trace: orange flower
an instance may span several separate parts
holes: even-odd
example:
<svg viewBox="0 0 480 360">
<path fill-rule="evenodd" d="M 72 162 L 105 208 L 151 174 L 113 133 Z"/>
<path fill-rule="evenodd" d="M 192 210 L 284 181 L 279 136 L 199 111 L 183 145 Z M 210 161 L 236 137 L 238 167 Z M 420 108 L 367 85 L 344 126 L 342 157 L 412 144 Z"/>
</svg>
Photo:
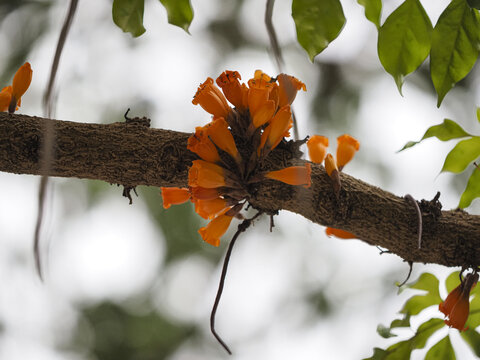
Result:
<svg viewBox="0 0 480 360">
<path fill-rule="evenodd" d="M 240 74 L 236 71 L 230 71 L 226 70 L 216 80 L 217 85 L 221 88 L 227 100 L 237 108 L 242 110 L 245 106 L 243 101 L 245 93 L 243 92 L 248 91 L 247 88 L 242 86 L 239 81 L 241 78 Z"/>
<path fill-rule="evenodd" d="M 12 95 L 12 87 L 10 86 L 6 86 L 8 87 L 4 87 L 0 93 L 0 112 L 3 112 L 8 110 L 11 101 Z"/>
<path fill-rule="evenodd" d="M 360 144 L 357 140 L 348 134 L 345 134 L 337 138 L 337 164 L 340 172 L 346 164 L 351 161 L 355 154 L 359 149 Z"/>
<path fill-rule="evenodd" d="M 192 102 L 195 105 L 199 104 L 204 110 L 217 117 L 226 117 L 231 109 L 226 101 L 225 97 L 222 93 L 214 84 L 213 79 L 209 77 L 204 83 L 200 85 L 196 93 Z"/>
<path fill-rule="evenodd" d="M 161 191 L 163 202 L 163 207 L 166 209 L 170 208 L 171 205 L 175 205 L 180 204 L 187 202 L 190 198 L 190 193 L 188 189 L 182 188 L 172 187 L 168 188 L 162 186 Z"/>
<path fill-rule="evenodd" d="M 257 128 L 263 125 L 271 119 L 276 109 L 275 102 L 272 100 L 267 100 L 253 115 L 252 123 L 255 128 Z"/>
<path fill-rule="evenodd" d="M 207 226 L 199 229 L 198 231 L 204 241 L 214 246 L 219 246 L 220 242 L 220 238 L 227 230 L 233 218 L 233 217 L 225 214 L 230 209 L 227 208 L 219 215 L 207 224 Z"/>
<path fill-rule="evenodd" d="M 292 76 L 284 74 L 280 74 L 276 77 L 279 83 L 279 89 L 278 94 L 279 98 L 278 105 L 280 107 L 287 105 L 291 105 L 296 97 L 297 92 L 301 89 L 306 92 L 306 87 L 304 83 Z"/>
<path fill-rule="evenodd" d="M 196 127 L 195 134 L 189 137 L 188 141 L 187 148 L 198 155 L 204 160 L 210 162 L 221 162 L 218 152 L 215 146 L 208 137 L 207 132 L 205 127 Z"/>
<path fill-rule="evenodd" d="M 14 76 L 12 84 L 12 95 L 8 110 L 12 114 L 20 104 L 21 98 L 27 90 L 30 85 L 32 79 L 32 75 L 33 71 L 32 71 L 30 63 L 27 62 L 21 66 L 17 71 Z"/>
<path fill-rule="evenodd" d="M 195 200 L 195 210 L 202 218 L 206 219 L 210 219 L 214 218 L 217 214 L 227 207 L 227 202 L 223 198 L 217 197 L 218 198 L 207 200 Z"/>
<path fill-rule="evenodd" d="M 216 198 L 220 196 L 219 195 L 218 189 L 214 188 L 193 187 L 189 189 L 191 190 L 190 191 L 194 200 L 198 199 L 199 200 L 211 200 Z"/>
<path fill-rule="evenodd" d="M 264 77 L 254 78 L 249 80 L 248 83 L 249 88 L 248 93 L 248 105 L 251 116 L 255 116 L 255 114 L 265 103 L 269 99 L 269 95 L 274 85 L 271 83 Z"/>
<path fill-rule="evenodd" d="M 224 171 L 222 167 L 212 163 L 202 160 L 194 160 L 189 170 L 189 177 L 188 182 L 189 186 L 193 187 L 200 186 L 206 188 L 215 188 L 219 187 L 226 186 L 224 175 Z"/>
<path fill-rule="evenodd" d="M 325 169 L 328 175 L 331 177 L 334 171 L 337 171 L 338 173 L 338 168 L 335 160 L 331 154 L 330 153 L 326 155 L 325 162 Z"/>
<path fill-rule="evenodd" d="M 439 310 L 446 315 L 445 324 L 451 327 L 453 327 L 461 331 L 467 330 L 465 326 L 469 313 L 469 298 L 471 289 L 475 286 L 479 278 L 478 274 L 473 274 L 471 273 L 466 275 L 465 279 L 461 283 L 461 284 L 451 291 L 444 302 L 439 305 Z"/>
<path fill-rule="evenodd" d="M 338 238 L 345 239 L 356 239 L 357 237 L 353 234 L 347 231 L 339 229 L 328 227 L 327 227 L 325 231 L 327 236 L 332 236 L 332 235 Z"/>
<path fill-rule="evenodd" d="M 215 144 L 221 149 L 226 152 L 239 163 L 241 162 L 241 158 L 236 146 L 234 139 L 228 127 L 227 123 L 223 117 L 219 117 L 221 118 L 216 118 L 206 127 L 208 135 Z"/>
<path fill-rule="evenodd" d="M 311 167 L 309 163 L 306 163 L 305 166 L 293 166 L 285 168 L 280 170 L 268 172 L 265 177 L 283 182 L 292 185 L 302 185 L 306 188 L 311 187 Z"/>
<path fill-rule="evenodd" d="M 325 158 L 327 149 L 329 142 L 327 137 L 318 135 L 314 135 L 308 140 L 307 144 L 309 155 L 312 162 L 321 164 Z"/>
<path fill-rule="evenodd" d="M 261 151 L 265 147 L 265 154 L 276 147 L 280 142 L 284 136 L 286 131 L 290 128 L 292 123 L 291 114 L 291 110 L 289 105 L 288 105 L 281 108 L 270 122 L 270 123 L 262 134 L 260 145 L 257 151 L 259 155 Z"/>
</svg>

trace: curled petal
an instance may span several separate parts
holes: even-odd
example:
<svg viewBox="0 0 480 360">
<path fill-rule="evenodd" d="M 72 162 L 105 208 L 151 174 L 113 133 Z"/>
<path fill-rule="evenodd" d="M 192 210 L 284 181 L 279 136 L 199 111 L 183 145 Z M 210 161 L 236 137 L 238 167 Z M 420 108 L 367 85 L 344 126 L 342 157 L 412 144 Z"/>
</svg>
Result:
<svg viewBox="0 0 480 360">
<path fill-rule="evenodd" d="M 356 239 L 357 237 L 353 234 L 347 231 L 339 229 L 328 227 L 327 227 L 325 231 L 327 236 L 332 236 L 332 235 L 338 238 L 345 239 Z"/>
<path fill-rule="evenodd" d="M 231 109 L 226 101 L 225 97 L 222 93 L 214 84 L 213 79 L 209 77 L 204 83 L 199 86 L 197 91 L 192 102 L 195 105 L 199 104 L 204 110 L 215 116 L 220 117 L 226 117 Z"/>
<path fill-rule="evenodd" d="M 341 171 L 346 164 L 351 161 L 355 154 L 359 149 L 360 144 L 357 140 L 348 134 L 345 134 L 337 138 L 337 144 L 338 142 L 337 151 L 337 164 L 340 170 Z"/>
<path fill-rule="evenodd" d="M 318 135 L 314 135 L 308 140 L 307 145 L 310 159 L 312 162 L 321 164 L 324 160 L 326 155 L 328 144 L 329 142 L 327 137 Z"/>
<path fill-rule="evenodd" d="M 204 241 L 214 246 L 219 246 L 220 242 L 220 239 L 228 229 L 233 217 L 225 214 L 229 209 L 225 209 L 222 213 L 209 222 L 206 227 L 201 227 L 198 231 Z"/>
<path fill-rule="evenodd" d="M 195 134 L 191 135 L 188 140 L 187 149 L 195 153 L 199 156 L 204 160 L 210 162 L 221 162 L 218 152 L 215 146 L 208 137 L 207 132 L 204 127 L 196 127 Z"/>
<path fill-rule="evenodd" d="M 168 188 L 162 186 L 161 191 L 163 202 L 163 207 L 166 209 L 170 208 L 171 205 L 175 205 L 180 204 L 187 202 L 190 198 L 190 193 L 188 189 L 182 188 L 172 187 Z"/>
<path fill-rule="evenodd" d="M 311 167 L 309 163 L 306 163 L 305 166 L 294 166 L 285 168 L 280 170 L 268 172 L 265 177 L 283 182 L 292 185 L 302 185 L 307 188 L 311 186 Z"/>
<path fill-rule="evenodd" d="M 304 83 L 292 76 L 284 74 L 280 74 L 276 77 L 279 83 L 278 98 L 279 96 L 278 106 L 281 107 L 287 105 L 291 105 L 295 98 L 298 91 L 302 89 L 306 92 L 306 87 Z"/>
<path fill-rule="evenodd" d="M 218 198 L 207 200 L 195 200 L 195 210 L 202 218 L 207 219 L 212 219 L 219 213 L 227 207 L 227 202 L 223 199 L 218 197 Z"/>
<path fill-rule="evenodd" d="M 195 187 L 214 188 L 226 186 L 224 174 L 224 170 L 221 166 L 202 160 L 194 160 L 189 170 L 189 174 L 188 185 L 191 187 Z"/>
<path fill-rule="evenodd" d="M 275 115 L 263 133 L 261 138 L 261 142 L 258 151 L 259 153 L 265 147 L 267 152 L 275 148 L 280 142 L 284 136 L 286 131 L 290 128 L 292 123 L 291 114 L 291 110 L 289 104 L 279 110 Z"/>
</svg>

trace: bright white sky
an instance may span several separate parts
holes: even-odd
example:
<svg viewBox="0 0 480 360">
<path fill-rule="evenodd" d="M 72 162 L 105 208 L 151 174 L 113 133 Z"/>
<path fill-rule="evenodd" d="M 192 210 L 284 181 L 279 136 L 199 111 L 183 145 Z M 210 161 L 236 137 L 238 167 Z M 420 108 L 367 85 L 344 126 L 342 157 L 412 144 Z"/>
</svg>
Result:
<svg viewBox="0 0 480 360">
<path fill-rule="evenodd" d="M 123 301 L 151 287 L 156 289 L 155 306 L 174 321 L 199 324 L 204 328 L 208 344 L 200 350 L 192 344 L 186 344 L 170 359 L 225 359 L 223 351 L 208 335 L 208 317 L 221 271 L 200 258 L 188 258 L 173 265 L 158 279 L 157 274 L 165 253 L 161 238 L 140 198 L 130 207 L 118 188 L 112 187 L 113 196 L 88 211 L 83 180 L 54 179 L 49 203 L 45 234 L 49 241 L 44 251 L 47 267 L 46 282 L 41 285 L 33 269 L 32 237 L 36 213 L 38 177 L 1 174 L 0 179 L 0 282 L 4 285 L 0 295 L 0 322 L 6 326 L 5 336 L 0 341 L 0 359 L 83 359 L 82 355 L 61 353 L 54 349 L 58 340 L 66 337 L 78 321 L 75 306 L 107 299 Z M 388 344 L 374 332 L 378 323 L 387 324 L 395 317 L 406 295 L 396 296 L 395 281 L 402 281 L 409 267 L 394 255 L 379 255 L 376 249 L 358 241 L 344 241 L 325 238 L 324 228 L 290 213 L 283 212 L 274 220 L 277 226 L 270 235 L 266 221 L 261 222 L 240 240 L 232 260 L 226 287 L 218 312 L 217 329 L 234 350 L 233 359 L 355 359 L 371 356 L 373 347 Z M 207 76 L 216 77 L 225 69 L 238 70 L 246 81 L 258 67 L 271 75 L 276 73 L 274 64 L 265 50 L 253 49 L 230 55 L 221 53 L 205 31 L 208 21 L 222 16 L 216 5 L 221 0 L 193 1 L 195 13 L 189 36 L 180 29 L 167 24 L 165 11 L 157 1 L 146 1 L 144 24 L 148 31 L 141 38 L 133 40 L 112 24 L 110 1 L 81 2 L 63 55 L 57 79 L 58 100 L 56 118 L 81 122 L 100 122 L 106 107 L 122 113 L 131 106 L 132 114 L 152 118 L 152 126 L 188 132 L 210 118 L 201 108 L 190 104 L 197 87 Z M 447 96 L 441 109 L 437 109 L 434 95 L 417 88 L 419 78 L 404 85 L 404 97 L 400 96 L 392 78 L 382 70 L 375 54 L 375 27 L 364 19 L 362 8 L 352 1 L 343 1 L 347 23 L 341 35 L 316 61 L 339 61 L 371 72 L 371 80 L 363 88 L 359 110 L 353 128 L 345 129 L 361 141 L 360 160 L 347 165 L 347 173 L 397 194 L 429 199 L 439 190 L 444 208 L 456 208 L 460 194 L 450 189 L 451 174 L 439 174 L 445 155 L 453 145 L 432 140 L 400 154 L 395 153 L 408 141 L 420 139 L 426 128 L 452 117 L 474 132 L 473 121 L 478 95 L 465 94 L 460 104 L 458 97 Z M 53 31 L 32 51 L 33 83 L 23 100 L 21 113 L 42 115 L 41 100 L 57 39 L 66 9 L 66 2 L 59 2 L 52 13 Z M 298 95 L 295 106 L 302 136 L 314 129 L 308 120 L 317 71 L 301 48 L 297 46 L 285 53 L 286 71 L 304 81 L 309 91 Z M 245 34 L 269 44 L 263 23 L 264 2 L 247 0 L 240 14 Z M 311 316 L 300 295 L 324 287 L 339 304 L 332 316 L 324 319 Z M 290 15 L 290 2 L 278 1 L 273 15 L 281 44 L 290 43 L 295 39 L 295 28 Z M 429 13 L 436 18 L 448 1 L 423 2 Z M 142 99 L 153 104 L 151 114 L 138 113 L 135 108 Z M 391 178 L 385 181 L 376 169 L 375 162 L 391 170 Z M 416 265 L 414 274 L 427 269 L 446 275 L 446 269 Z M 462 348 L 461 359 L 474 358 L 468 349 Z M 400 2 L 386 2 L 388 13 Z M 426 351 L 418 351 L 414 358 L 422 359 Z M 332 140 L 339 135 L 326 129 Z M 359 81 L 352 69 L 351 82 Z M 3 27 L 15 20 L 7 19 Z M 479 212 L 478 203 L 472 211 Z"/>
</svg>

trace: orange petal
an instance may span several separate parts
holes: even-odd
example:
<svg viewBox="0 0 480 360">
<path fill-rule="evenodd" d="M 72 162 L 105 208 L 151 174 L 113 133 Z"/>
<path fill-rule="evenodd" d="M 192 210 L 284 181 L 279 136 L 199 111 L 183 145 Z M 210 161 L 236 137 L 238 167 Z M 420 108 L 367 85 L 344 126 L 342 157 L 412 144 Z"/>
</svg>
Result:
<svg viewBox="0 0 480 360">
<path fill-rule="evenodd" d="M 244 90 L 239 81 L 241 78 L 240 74 L 236 71 L 230 71 L 226 70 L 216 80 L 217 85 L 221 88 L 227 100 L 237 108 L 242 109 L 244 108 L 243 99 L 244 94 Z"/>
<path fill-rule="evenodd" d="M 255 128 L 257 128 L 263 125 L 273 118 L 272 117 L 274 114 L 276 108 L 275 107 L 275 102 L 271 100 L 267 100 L 257 111 L 253 116 L 252 122 Z"/>
<path fill-rule="evenodd" d="M 0 112 L 3 112 L 8 110 L 10 102 L 11 102 L 12 95 L 11 94 L 11 87 L 9 87 L 10 89 L 10 91 L 6 90 L 8 88 L 4 88 L 0 93 Z"/>
<path fill-rule="evenodd" d="M 305 84 L 296 78 L 292 76 L 284 74 L 280 74 L 276 77 L 279 83 L 279 91 L 278 95 L 279 99 L 278 104 L 279 107 L 292 104 L 296 96 L 297 92 L 301 89 L 306 90 Z"/>
<path fill-rule="evenodd" d="M 340 170 L 341 171 L 346 164 L 351 161 L 355 154 L 359 149 L 360 144 L 357 140 L 348 134 L 345 134 L 337 138 L 337 144 L 338 142 L 337 151 L 337 164 Z"/>
<path fill-rule="evenodd" d="M 291 110 L 289 104 L 280 109 L 275 115 L 266 129 L 271 128 L 263 133 L 262 136 L 263 137 L 267 131 L 267 138 L 265 144 L 269 151 L 270 150 L 274 149 L 280 142 L 284 136 L 285 132 L 290 128 L 292 122 L 291 115 Z"/>
<path fill-rule="evenodd" d="M 226 117 L 231 109 L 228 104 L 223 94 L 214 84 L 213 79 L 209 77 L 204 83 L 199 86 L 197 91 L 192 102 L 195 105 L 199 104 L 204 110 L 215 116 L 222 117 Z"/>
<path fill-rule="evenodd" d="M 166 209 L 170 208 L 171 205 L 175 205 L 180 204 L 187 202 L 190 198 L 190 193 L 188 189 L 182 188 L 172 187 L 168 188 L 162 186 L 161 191 L 163 202 L 163 207 Z"/>
<path fill-rule="evenodd" d="M 202 160 L 194 160 L 189 170 L 189 174 L 188 185 L 192 187 L 196 187 L 198 186 L 206 188 L 214 188 L 226 186 L 224 175 L 224 171 L 222 167 L 212 163 Z"/>
<path fill-rule="evenodd" d="M 327 137 L 318 135 L 314 135 L 308 140 L 307 145 L 310 159 L 312 162 L 321 164 L 324 160 L 326 155 L 328 144 L 329 142 Z"/>
<path fill-rule="evenodd" d="M 292 185 L 302 185 L 307 188 L 311 186 L 311 167 L 309 163 L 306 163 L 305 166 L 294 166 L 275 171 L 272 171 L 266 174 L 265 177 L 283 182 Z"/>
<path fill-rule="evenodd" d="M 195 134 L 189 137 L 188 141 L 187 148 L 198 155 L 204 160 L 210 162 L 221 162 L 218 152 L 215 146 L 209 138 L 205 127 L 196 127 Z"/>
<path fill-rule="evenodd" d="M 27 62 L 21 66 L 17 71 L 14 76 L 12 84 L 12 94 L 18 101 L 27 90 L 30 85 L 32 79 L 32 75 L 33 71 L 32 71 L 30 63 Z"/>
<path fill-rule="evenodd" d="M 269 94 L 273 87 L 273 84 L 267 81 L 263 78 L 255 79 L 249 79 L 248 84 L 249 88 L 248 93 L 248 107 L 251 115 L 253 116 L 269 98 Z"/>
<path fill-rule="evenodd" d="M 220 242 L 220 237 L 227 231 L 230 224 L 233 218 L 233 217 L 224 214 L 230 209 L 227 209 L 211 221 L 209 223 L 206 227 L 201 227 L 198 231 L 204 241 L 214 246 L 219 246 Z"/>
<path fill-rule="evenodd" d="M 328 237 L 332 236 L 332 235 L 338 238 L 345 239 L 356 239 L 357 237 L 353 234 L 347 231 L 339 229 L 328 227 L 327 227 L 325 231 Z"/>
<path fill-rule="evenodd" d="M 242 161 L 241 160 L 240 154 L 239 154 L 233 137 L 224 118 L 220 117 L 221 118 L 216 118 L 206 127 L 208 135 L 215 144 L 221 149 L 229 154 L 238 162 Z"/>
<path fill-rule="evenodd" d="M 224 209 L 227 207 L 227 202 L 223 198 L 217 197 L 218 198 L 207 200 L 195 200 L 195 210 L 202 218 L 207 219 L 211 219 L 213 218 Z"/>
<path fill-rule="evenodd" d="M 267 82 L 271 82 L 271 77 L 267 74 L 265 73 L 261 70 L 255 70 L 254 75 L 254 79 L 257 80 L 263 80 Z"/>
<path fill-rule="evenodd" d="M 338 171 L 338 168 L 334 158 L 333 157 L 330 153 L 326 155 L 325 162 L 325 167 L 326 171 L 329 176 L 332 176 L 333 171 L 336 170 Z"/>
<path fill-rule="evenodd" d="M 190 190 L 192 197 L 192 199 L 197 200 L 211 200 L 219 197 L 219 193 L 218 189 L 214 188 L 193 187 Z"/>
</svg>

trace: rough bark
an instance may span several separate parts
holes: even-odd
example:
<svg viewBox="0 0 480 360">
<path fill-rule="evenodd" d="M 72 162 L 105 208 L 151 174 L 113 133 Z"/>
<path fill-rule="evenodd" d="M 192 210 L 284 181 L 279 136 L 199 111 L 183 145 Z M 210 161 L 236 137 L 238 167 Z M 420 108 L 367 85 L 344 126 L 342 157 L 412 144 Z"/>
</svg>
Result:
<svg viewBox="0 0 480 360">
<path fill-rule="evenodd" d="M 382 247 L 408 261 L 441 264 L 447 266 L 480 266 L 480 216 L 471 215 L 461 210 L 441 211 L 440 202 L 422 200 L 419 204 L 422 212 L 423 226 L 422 247 L 418 248 L 417 240 L 418 222 L 413 202 L 341 173 L 342 188 L 338 198 L 334 195 L 331 182 L 322 166 L 312 164 L 312 186 L 307 189 L 300 186 L 291 186 L 272 180 L 265 180 L 251 189 L 249 201 L 256 208 L 272 213 L 282 210 L 292 211 L 318 224 L 339 228 L 352 232 L 368 244 Z M 146 119 L 136 119 L 132 121 L 109 124 L 90 124 L 46 119 L 15 114 L 0 113 L 0 171 L 12 173 L 42 175 L 41 164 L 43 129 L 48 121 L 52 122 L 55 136 L 54 157 L 48 172 L 49 176 L 97 179 L 130 187 L 139 185 L 183 187 L 187 185 L 188 169 L 195 155 L 186 149 L 187 140 L 190 134 L 165 130 L 149 128 Z M 289 158 L 280 149 L 275 156 L 283 165 L 296 164 L 303 161 Z"/>
</svg>

